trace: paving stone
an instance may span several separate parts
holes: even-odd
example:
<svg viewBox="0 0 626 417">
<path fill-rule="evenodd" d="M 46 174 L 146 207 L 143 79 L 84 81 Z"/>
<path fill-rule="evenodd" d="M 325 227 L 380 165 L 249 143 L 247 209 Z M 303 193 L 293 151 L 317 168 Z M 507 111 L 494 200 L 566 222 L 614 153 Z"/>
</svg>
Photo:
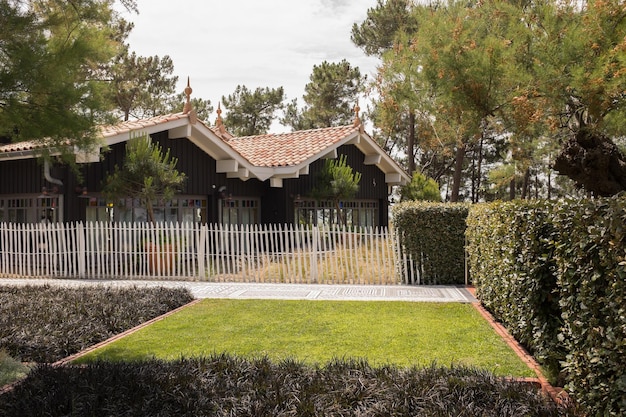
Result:
<svg viewBox="0 0 626 417">
<path fill-rule="evenodd" d="M 361 285 L 293 284 L 230 283 L 218 283 L 182 281 L 90 280 L 64 279 L 34 279 L 0 278 L 0 285 L 55 285 L 73 287 L 86 285 L 127 287 L 132 286 L 150 286 L 185 287 L 189 289 L 196 298 L 287 299 L 346 300 L 371 300 L 441 302 L 462 302 L 467 303 L 477 301 L 464 286 L 453 286 Z"/>
</svg>

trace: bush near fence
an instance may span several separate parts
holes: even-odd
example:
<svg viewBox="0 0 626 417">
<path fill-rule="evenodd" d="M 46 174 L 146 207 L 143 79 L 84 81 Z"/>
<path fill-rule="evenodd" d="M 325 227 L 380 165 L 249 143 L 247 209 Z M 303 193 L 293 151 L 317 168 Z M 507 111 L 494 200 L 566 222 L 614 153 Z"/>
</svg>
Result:
<svg viewBox="0 0 626 417">
<path fill-rule="evenodd" d="M 392 210 L 393 221 L 404 258 L 412 260 L 412 264 L 405 265 L 406 269 L 413 272 L 413 281 L 422 284 L 462 284 L 466 283 L 465 268 L 464 236 L 469 205 L 463 204 L 435 203 L 415 201 L 396 204 Z"/>
<path fill-rule="evenodd" d="M 568 392 L 592 415 L 621 415 L 626 409 L 626 370 L 623 361 L 626 356 L 626 258 L 625 226 L 626 220 L 626 201 L 623 196 L 605 199 L 557 202 L 509 202 L 473 206 L 470 210 L 467 229 L 469 265 L 478 296 L 486 307 L 500 320 L 548 367 L 557 367 L 560 358 Z"/>
</svg>

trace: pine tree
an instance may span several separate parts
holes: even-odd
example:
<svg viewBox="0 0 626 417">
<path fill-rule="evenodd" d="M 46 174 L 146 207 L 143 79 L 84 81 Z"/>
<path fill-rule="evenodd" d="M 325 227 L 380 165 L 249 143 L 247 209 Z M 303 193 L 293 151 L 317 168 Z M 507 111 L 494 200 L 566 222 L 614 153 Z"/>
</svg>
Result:
<svg viewBox="0 0 626 417">
<path fill-rule="evenodd" d="M 233 93 L 227 97 L 222 96 L 222 102 L 224 106 L 228 111 L 224 119 L 224 124 L 229 131 L 236 136 L 249 136 L 262 134 L 266 134 L 269 130 L 273 121 L 276 117 L 276 111 L 283 109 L 283 102 L 285 98 L 283 86 L 272 90 L 268 87 L 264 88 L 258 88 L 254 91 L 250 91 L 244 86 L 238 85 Z"/>
<path fill-rule="evenodd" d="M 319 65 L 314 66 L 309 82 L 305 87 L 305 93 L 303 97 L 305 105 L 302 109 L 298 109 L 297 98 L 287 105 L 281 123 L 295 130 L 301 130 L 346 125 L 352 123 L 354 116 L 353 110 L 358 100 L 359 94 L 364 90 L 365 77 L 361 76 L 359 69 L 351 66 L 345 59 L 338 63 L 330 63 L 326 61 Z"/>
<path fill-rule="evenodd" d="M 126 153 L 122 166 L 116 166 L 115 171 L 106 178 L 103 192 L 109 201 L 115 205 L 120 198 L 137 198 L 145 208 L 149 222 L 155 223 L 153 204 L 157 200 L 171 200 L 174 194 L 182 189 L 185 179 L 185 174 L 176 170 L 177 159 L 170 157 L 169 149 L 164 153 L 161 146 L 152 142 L 149 136 L 144 134 L 130 139 L 126 145 Z"/>
</svg>

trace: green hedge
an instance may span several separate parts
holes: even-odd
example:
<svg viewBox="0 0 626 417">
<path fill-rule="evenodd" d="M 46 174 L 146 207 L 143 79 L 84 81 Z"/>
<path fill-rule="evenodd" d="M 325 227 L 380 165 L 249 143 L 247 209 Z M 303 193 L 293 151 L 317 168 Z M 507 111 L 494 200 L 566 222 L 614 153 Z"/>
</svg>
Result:
<svg viewBox="0 0 626 417">
<path fill-rule="evenodd" d="M 626 342 L 626 240 L 626 201 L 622 196 L 608 199 L 557 202 L 519 202 L 495 203 L 473 206 L 468 216 L 467 245 L 470 268 L 478 297 L 497 319 L 502 321 L 518 340 L 528 347 L 542 364 L 553 371 L 561 363 L 568 390 L 591 415 L 620 415 L 626 408 Z"/>
<path fill-rule="evenodd" d="M 426 284 L 465 284 L 465 266 L 464 237 L 469 206 L 465 204 L 435 203 L 412 201 L 395 205 L 392 210 L 393 223 L 397 230 L 403 252 L 408 257 L 412 258 L 414 266 L 404 265 L 409 271 L 415 273 L 411 281 Z"/>
<path fill-rule="evenodd" d="M 471 208 L 468 216 L 467 243 L 468 261 L 478 298 L 527 350 L 554 375 L 558 374 L 561 360 L 565 359 L 565 351 L 558 338 L 561 326 L 559 300 L 555 295 L 556 287 L 555 268 L 550 237 L 554 232 L 549 220 L 550 205 L 546 202 L 536 201 L 516 201 L 476 205 Z"/>
<path fill-rule="evenodd" d="M 558 269 L 558 281 L 561 292 L 560 301 L 564 319 L 563 340 L 568 353 L 564 368 L 568 375 L 568 389 L 595 415 L 622 415 L 626 410 L 626 243 L 626 199 L 618 197 L 593 201 L 569 202 L 560 204 L 554 207 L 555 243 L 555 258 Z"/>
</svg>

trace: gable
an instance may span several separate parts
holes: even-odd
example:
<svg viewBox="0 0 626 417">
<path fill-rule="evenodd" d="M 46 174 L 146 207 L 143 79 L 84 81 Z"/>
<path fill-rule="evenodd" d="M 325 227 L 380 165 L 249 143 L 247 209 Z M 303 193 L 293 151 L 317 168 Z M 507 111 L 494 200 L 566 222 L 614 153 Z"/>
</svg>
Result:
<svg viewBox="0 0 626 417">
<path fill-rule="evenodd" d="M 337 148 L 343 145 L 351 144 L 357 147 L 364 155 L 363 164 L 374 165 L 385 174 L 385 182 L 388 186 L 405 184 L 411 181 L 407 173 L 358 125 L 354 125 L 316 129 L 279 134 L 271 134 L 234 138 L 218 127 L 211 127 L 196 119 L 193 112 L 172 114 L 134 121 L 123 122 L 112 126 L 104 126 L 100 128 L 102 139 L 101 146 L 110 146 L 127 141 L 132 137 L 143 133 L 152 135 L 166 131 L 169 140 L 188 139 L 216 161 L 216 172 L 226 174 L 228 178 L 237 178 L 243 181 L 253 178 L 263 181 L 269 180 L 272 187 L 283 187 L 283 179 L 298 178 L 302 175 L 308 175 L 311 163 L 321 159 L 337 157 Z M 31 158 L 38 157 L 45 146 L 43 142 L 24 142 L 0 146 L 0 161 Z M 99 159 L 100 147 L 91 153 L 85 153 L 75 150 L 78 163 L 94 162 Z"/>
</svg>

